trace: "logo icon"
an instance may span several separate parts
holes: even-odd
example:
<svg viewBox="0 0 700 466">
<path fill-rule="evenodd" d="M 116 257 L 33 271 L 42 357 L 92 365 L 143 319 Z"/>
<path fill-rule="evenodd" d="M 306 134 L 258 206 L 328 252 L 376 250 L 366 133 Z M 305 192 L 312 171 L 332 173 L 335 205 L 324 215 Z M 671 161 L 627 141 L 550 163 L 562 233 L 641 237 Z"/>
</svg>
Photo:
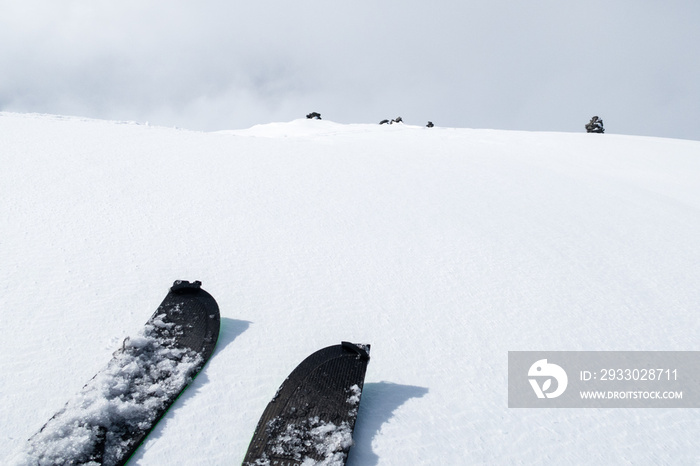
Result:
<svg viewBox="0 0 700 466">
<path fill-rule="evenodd" d="M 535 362 L 530 368 L 527 376 L 536 378 L 529 378 L 529 381 L 538 398 L 555 398 L 559 396 L 566 390 L 568 383 L 568 378 L 566 373 L 563 368 L 555 364 L 548 363 L 546 359 L 542 359 Z M 552 385 L 552 379 L 556 380 L 556 390 L 548 392 Z M 540 386 L 538 379 L 546 378 Z"/>
</svg>

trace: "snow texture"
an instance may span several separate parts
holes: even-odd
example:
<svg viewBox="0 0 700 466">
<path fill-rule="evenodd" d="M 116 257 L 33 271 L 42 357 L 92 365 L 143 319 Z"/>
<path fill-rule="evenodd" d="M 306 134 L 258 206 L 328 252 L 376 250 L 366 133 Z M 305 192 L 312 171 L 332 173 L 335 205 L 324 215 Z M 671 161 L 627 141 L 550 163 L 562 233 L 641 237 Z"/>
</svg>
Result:
<svg viewBox="0 0 700 466">
<path fill-rule="evenodd" d="M 346 401 L 352 408 L 349 412 L 349 415 L 354 418 L 357 416 L 357 406 L 359 405 L 361 396 L 361 391 L 360 387 L 356 384 L 355 384 L 348 390 L 350 395 Z"/>
<path fill-rule="evenodd" d="M 348 423 L 344 422 L 337 426 L 331 422 L 324 421 L 316 416 L 295 424 L 287 424 L 282 430 L 276 423 L 283 422 L 278 418 L 272 419 L 265 428 L 275 433 L 269 444 L 273 454 L 291 458 L 305 466 L 344 466 L 347 452 L 353 444 L 352 435 L 352 429 Z M 255 462 L 262 465 L 268 464 L 269 460 L 264 458 Z"/>
<path fill-rule="evenodd" d="M 114 348 L 143 325 L 143 310 L 155 310 L 173 279 L 201 280 L 222 309 L 221 332 L 214 356 L 133 456 L 139 466 L 187 464 L 197 466 L 241 464 L 262 412 L 292 366 L 320 348 L 344 341 L 371 342 L 372 360 L 367 372 L 347 466 L 499 464 L 700 464 L 700 415 L 692 409 L 507 409 L 507 352 L 519 350 L 698 350 L 700 324 L 700 142 L 610 134 L 526 132 L 402 125 L 338 124 L 328 120 L 299 120 L 215 133 L 45 115 L 0 113 L 0 402 L 0 464 L 29 438 L 109 360 Z"/>
<path fill-rule="evenodd" d="M 151 428 L 159 413 L 191 380 L 192 375 L 201 364 L 202 357 L 191 349 L 177 349 L 174 345 L 175 336 L 182 331 L 175 324 L 167 322 L 165 315 L 158 315 L 137 336 L 124 340 L 122 348 L 115 353 L 107 368 L 99 373 L 85 385 L 81 391 L 35 435 L 30 438 L 23 451 L 10 460 L 10 464 L 21 465 L 96 464 L 113 465 L 122 460 L 129 447 L 125 440 L 133 438 L 133 433 L 146 431 Z"/>
</svg>

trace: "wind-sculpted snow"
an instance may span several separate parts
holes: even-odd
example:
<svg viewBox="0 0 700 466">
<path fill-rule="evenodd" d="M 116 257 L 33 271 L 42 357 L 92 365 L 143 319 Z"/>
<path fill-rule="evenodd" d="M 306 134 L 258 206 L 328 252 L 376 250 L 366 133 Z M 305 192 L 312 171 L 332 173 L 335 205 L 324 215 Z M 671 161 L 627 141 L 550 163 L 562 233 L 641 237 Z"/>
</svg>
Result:
<svg viewBox="0 0 700 466">
<path fill-rule="evenodd" d="M 173 347 L 174 336 L 181 331 L 174 324 L 165 322 L 162 316 L 157 316 L 135 337 L 126 339 L 106 368 L 89 381 L 78 394 L 35 435 L 28 441 L 23 451 L 10 460 L 13 465 L 103 464 L 107 466 L 115 464 L 124 456 L 132 431 L 141 432 L 149 430 L 157 420 L 158 414 L 166 403 L 179 393 L 191 380 L 192 375 L 202 362 L 201 356 L 190 349 L 180 349 Z"/>
</svg>

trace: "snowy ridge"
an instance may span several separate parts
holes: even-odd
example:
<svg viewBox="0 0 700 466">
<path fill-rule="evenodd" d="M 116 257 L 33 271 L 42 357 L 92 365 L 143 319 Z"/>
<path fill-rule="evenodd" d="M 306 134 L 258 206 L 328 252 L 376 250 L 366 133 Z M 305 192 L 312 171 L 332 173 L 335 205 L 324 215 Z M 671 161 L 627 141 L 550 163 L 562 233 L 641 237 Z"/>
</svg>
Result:
<svg viewBox="0 0 700 466">
<path fill-rule="evenodd" d="M 155 421 L 159 410 L 188 384 L 202 362 L 202 357 L 191 349 L 180 349 L 173 346 L 175 338 L 182 331 L 172 323 L 166 322 L 164 314 L 156 316 L 137 336 L 125 340 L 121 349 L 117 350 L 106 369 L 89 381 L 77 396 L 70 400 L 62 410 L 49 420 L 43 428 L 27 442 L 22 451 L 10 460 L 11 464 L 19 466 L 70 464 L 102 465 L 107 466 L 116 464 L 128 449 L 127 440 L 131 438 L 128 432 L 149 430 Z"/>
<path fill-rule="evenodd" d="M 404 124 L 388 125 L 366 124 L 342 124 L 327 120 L 298 119 L 288 122 L 279 122 L 255 125 L 250 128 L 241 130 L 225 130 L 216 132 L 215 134 L 226 134 L 239 136 L 273 138 L 305 138 L 331 136 L 341 134 L 355 134 L 380 131 L 387 132 L 396 132 L 407 129 L 416 130 L 426 130 L 426 128 Z"/>
</svg>

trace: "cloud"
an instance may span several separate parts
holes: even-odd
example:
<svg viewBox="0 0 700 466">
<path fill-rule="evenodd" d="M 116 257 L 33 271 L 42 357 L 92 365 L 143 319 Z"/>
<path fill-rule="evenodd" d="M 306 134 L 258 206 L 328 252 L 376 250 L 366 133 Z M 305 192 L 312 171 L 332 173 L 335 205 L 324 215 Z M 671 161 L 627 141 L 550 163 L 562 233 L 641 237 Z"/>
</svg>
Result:
<svg viewBox="0 0 700 466">
<path fill-rule="evenodd" d="M 682 1 L 658 2 L 642 1 L 624 5 L 598 1 L 578 3 L 537 0 L 527 2 L 369 1 L 333 3 L 318 0 L 301 2 L 262 1 L 243 4 L 214 0 L 199 2 L 76 1 L 66 2 L 27 0 L 4 6 L 0 35 L 0 105 L 2 110 L 77 114 L 91 117 L 133 120 L 207 130 L 249 126 L 260 123 L 301 117 L 313 109 L 338 122 L 372 122 L 401 115 L 408 123 L 423 124 L 430 118 L 440 125 L 533 130 L 578 131 L 593 114 L 602 115 L 610 132 L 691 138 L 700 140 L 700 51 L 696 48 L 700 35 L 692 21 L 700 12 L 700 4 Z"/>
</svg>

